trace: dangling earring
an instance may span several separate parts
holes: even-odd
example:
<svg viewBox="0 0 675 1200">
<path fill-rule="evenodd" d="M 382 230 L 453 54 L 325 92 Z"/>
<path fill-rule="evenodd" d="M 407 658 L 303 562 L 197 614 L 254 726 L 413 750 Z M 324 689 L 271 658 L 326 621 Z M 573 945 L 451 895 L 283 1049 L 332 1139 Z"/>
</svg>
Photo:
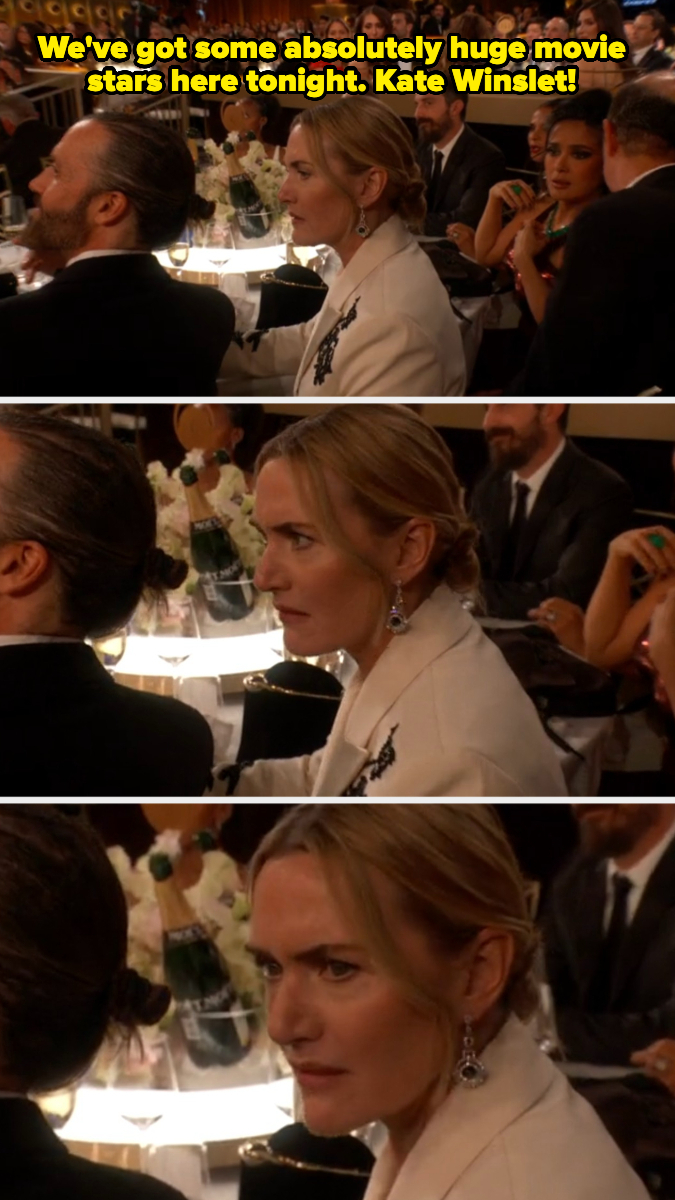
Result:
<svg viewBox="0 0 675 1200">
<path fill-rule="evenodd" d="M 480 1087 L 485 1083 L 488 1077 L 488 1073 L 484 1065 L 476 1055 L 473 1034 L 471 1018 L 464 1016 L 464 1031 L 462 1053 L 453 1073 L 453 1081 L 458 1085 L 473 1089 Z"/>
<path fill-rule="evenodd" d="M 367 223 L 365 211 L 362 206 L 359 211 L 359 222 L 356 227 L 356 232 L 361 238 L 365 239 L 370 236 L 371 231 Z"/>
<path fill-rule="evenodd" d="M 396 588 L 395 598 L 389 613 L 386 628 L 395 635 L 399 635 L 405 633 L 409 626 L 409 621 L 404 609 L 403 602 L 402 586 L 401 581 L 397 581 L 395 586 Z"/>
</svg>

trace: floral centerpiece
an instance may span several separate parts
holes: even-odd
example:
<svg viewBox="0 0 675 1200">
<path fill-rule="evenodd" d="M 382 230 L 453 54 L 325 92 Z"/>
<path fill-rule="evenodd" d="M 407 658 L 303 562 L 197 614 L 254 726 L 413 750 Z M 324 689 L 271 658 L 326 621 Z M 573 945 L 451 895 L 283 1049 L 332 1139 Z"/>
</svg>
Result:
<svg viewBox="0 0 675 1200">
<path fill-rule="evenodd" d="M 292 222 L 279 198 L 279 193 L 286 176 L 286 169 L 281 163 L 268 158 L 260 141 L 244 139 L 237 132 L 230 132 L 227 141 L 236 147 L 242 140 L 248 140 L 248 148 L 244 156 L 238 156 L 240 164 L 254 184 L 267 211 L 271 214 L 273 226 L 280 242 L 291 240 Z M 205 199 L 216 203 L 215 220 L 232 223 L 235 218 L 235 210 L 230 199 L 229 176 L 224 149 L 211 138 L 204 143 L 204 155 L 210 160 L 210 164 L 199 168 L 197 173 L 196 190 Z"/>
</svg>

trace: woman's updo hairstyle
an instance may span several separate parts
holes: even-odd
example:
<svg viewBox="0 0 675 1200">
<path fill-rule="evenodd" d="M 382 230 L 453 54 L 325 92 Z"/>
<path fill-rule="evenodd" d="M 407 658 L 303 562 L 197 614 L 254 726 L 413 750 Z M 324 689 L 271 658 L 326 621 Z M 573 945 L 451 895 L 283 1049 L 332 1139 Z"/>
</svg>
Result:
<svg viewBox="0 0 675 1200">
<path fill-rule="evenodd" d="M 406 918 L 427 934 L 433 953 L 452 959 L 468 947 L 483 928 L 511 934 L 514 952 L 510 976 L 500 1002 L 504 1010 L 525 1020 L 535 1011 L 538 997 L 532 970 L 539 942 L 530 912 L 529 892 L 503 827 L 490 806 L 475 804 L 414 804 L 302 805 L 290 811 L 263 841 L 251 865 L 250 884 L 254 894 L 257 880 L 266 863 L 298 852 L 310 853 L 322 861 L 338 901 L 349 906 L 371 954 L 402 987 L 413 1004 L 436 1015 L 452 1050 L 462 1014 L 448 1013 L 447 1002 L 414 973 L 396 941 L 397 915 Z M 395 912 L 384 910 L 377 885 L 378 874 L 393 886 Z"/>
<path fill-rule="evenodd" d="M 333 473 L 346 489 L 349 502 L 363 515 L 377 534 L 390 535 L 411 519 L 422 517 L 432 520 L 436 529 L 436 541 L 431 564 L 434 577 L 462 594 L 477 590 L 480 572 L 476 551 L 478 532 L 466 514 L 451 452 L 434 428 L 404 404 L 341 404 L 315 417 L 307 418 L 287 428 L 264 446 L 255 465 L 258 474 L 269 460 L 286 459 L 302 487 L 308 486 L 317 519 L 330 541 L 348 554 L 371 574 L 376 570 L 347 540 L 336 517 L 327 484 L 327 472 Z M 388 596 L 391 581 L 382 579 L 383 586 Z"/>
<path fill-rule="evenodd" d="M 425 186 L 410 133 L 402 120 L 382 101 L 370 96 L 342 97 L 326 104 L 310 106 L 297 115 L 290 128 L 301 127 L 309 139 L 313 154 L 321 171 L 337 189 L 347 194 L 331 166 L 330 159 L 338 162 L 346 174 L 356 176 L 375 166 L 387 171 L 388 181 L 385 195 L 394 212 L 411 228 L 421 227 L 426 213 Z"/>
<path fill-rule="evenodd" d="M 39 1094 L 66 1086 L 83 1075 L 109 1033 L 131 1039 L 140 1025 L 157 1023 L 168 1010 L 171 996 L 167 988 L 150 983 L 127 966 L 127 910 L 123 890 L 99 838 L 83 817 L 68 816 L 46 805 L 1 805 L 0 814 L 0 1077 L 14 1090 Z"/>
</svg>

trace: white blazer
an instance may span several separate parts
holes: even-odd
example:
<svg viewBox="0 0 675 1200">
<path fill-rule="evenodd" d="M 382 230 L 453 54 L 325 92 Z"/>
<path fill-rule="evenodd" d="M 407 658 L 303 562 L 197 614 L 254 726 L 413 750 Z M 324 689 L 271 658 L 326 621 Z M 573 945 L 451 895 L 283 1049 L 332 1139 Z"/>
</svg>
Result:
<svg viewBox="0 0 675 1200">
<path fill-rule="evenodd" d="M 324 397 L 448 396 L 465 394 L 465 365 L 461 334 L 446 291 L 430 261 L 399 217 L 392 216 L 366 239 L 329 288 L 319 314 L 307 323 L 235 336 L 225 356 L 220 373 L 231 391 L 233 382 L 244 377 L 295 376 L 294 395 Z"/>
<path fill-rule="evenodd" d="M 589 1104 L 575 1093 L 560 1070 L 540 1051 L 527 1029 L 513 1016 L 480 1057 L 488 1071 L 487 1083 L 473 1091 L 456 1086 L 435 1114 L 397 1173 L 387 1145 L 378 1159 L 363 1200 L 612 1200 L 648 1200 L 648 1194 Z"/>
<path fill-rule="evenodd" d="M 442 585 L 413 613 L 407 633 L 394 637 L 364 681 L 357 675 L 345 691 L 326 747 L 312 755 L 286 760 L 259 761 L 241 772 L 235 795 L 410 797 L 441 796 L 563 796 L 567 794 L 561 767 L 534 707 L 501 654 L 447 585 Z M 219 767 L 215 768 L 214 789 L 219 791 Z"/>
</svg>

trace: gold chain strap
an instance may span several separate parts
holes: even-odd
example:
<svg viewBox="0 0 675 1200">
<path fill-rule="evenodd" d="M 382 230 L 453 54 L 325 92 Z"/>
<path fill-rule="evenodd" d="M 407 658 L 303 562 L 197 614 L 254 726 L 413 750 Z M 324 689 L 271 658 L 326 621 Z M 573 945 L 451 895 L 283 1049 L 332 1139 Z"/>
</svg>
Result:
<svg viewBox="0 0 675 1200">
<path fill-rule="evenodd" d="M 320 1172 L 352 1177 L 369 1178 L 370 1172 L 354 1169 L 331 1167 L 319 1164 L 302 1162 L 280 1154 L 273 1150 L 267 1139 L 243 1143 L 239 1149 L 239 1156 L 242 1162 L 248 1166 L 274 1165 L 312 1172 Z"/>
<path fill-rule="evenodd" d="M 278 686 L 270 683 L 263 672 L 247 675 L 243 681 L 245 691 L 254 693 L 263 691 L 297 697 L 327 700 L 339 703 L 341 697 L 322 694 L 302 692 Z"/>
<path fill-rule="evenodd" d="M 264 271 L 260 277 L 262 283 L 274 283 L 307 290 L 321 290 L 328 291 L 327 285 L 322 282 L 318 284 L 301 283 L 280 278 L 275 275 L 274 271 Z"/>
</svg>

